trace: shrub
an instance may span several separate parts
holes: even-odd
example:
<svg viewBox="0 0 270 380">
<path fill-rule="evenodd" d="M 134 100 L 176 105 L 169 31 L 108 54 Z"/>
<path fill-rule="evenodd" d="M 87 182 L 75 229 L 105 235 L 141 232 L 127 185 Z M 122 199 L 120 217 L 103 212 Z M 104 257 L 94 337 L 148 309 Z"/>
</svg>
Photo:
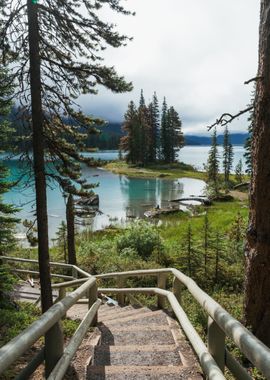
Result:
<svg viewBox="0 0 270 380">
<path fill-rule="evenodd" d="M 134 250 L 139 256 L 145 260 L 149 259 L 151 255 L 157 256 L 157 251 L 159 256 L 164 256 L 164 246 L 158 232 L 155 227 L 145 222 L 140 221 L 134 223 L 127 228 L 122 235 L 118 237 L 117 242 L 117 249 L 120 254 L 124 249 L 130 248 Z"/>
</svg>

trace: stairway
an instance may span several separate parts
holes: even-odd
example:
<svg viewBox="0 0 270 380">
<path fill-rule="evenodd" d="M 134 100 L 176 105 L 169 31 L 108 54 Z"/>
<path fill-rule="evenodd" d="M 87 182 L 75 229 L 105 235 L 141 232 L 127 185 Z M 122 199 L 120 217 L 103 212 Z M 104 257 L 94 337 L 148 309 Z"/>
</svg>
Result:
<svg viewBox="0 0 270 380">
<path fill-rule="evenodd" d="M 103 305 L 100 309 L 98 318 L 99 322 L 96 331 L 95 338 L 89 340 L 91 356 L 88 363 L 86 373 L 86 379 L 93 380 L 100 380 L 104 379 L 113 380 L 126 380 L 161 379 L 159 380 L 182 379 L 197 380 L 202 379 L 196 357 L 186 341 L 176 321 L 169 316 L 162 310 L 151 310 L 147 308 L 135 308 L 131 306 L 124 307 Z"/>
</svg>

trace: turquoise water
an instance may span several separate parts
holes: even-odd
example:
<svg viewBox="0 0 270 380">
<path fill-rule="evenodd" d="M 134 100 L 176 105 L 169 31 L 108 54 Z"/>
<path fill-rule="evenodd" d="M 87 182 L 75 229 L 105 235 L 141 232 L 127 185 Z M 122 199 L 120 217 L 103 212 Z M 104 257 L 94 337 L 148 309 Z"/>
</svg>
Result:
<svg viewBox="0 0 270 380">
<path fill-rule="evenodd" d="M 129 178 L 125 176 L 116 175 L 103 169 L 83 168 L 83 176 L 91 183 L 100 183 L 95 192 L 100 196 L 100 208 L 101 214 L 88 222 L 93 230 L 101 229 L 113 223 L 124 223 L 130 218 L 139 218 L 143 217 L 144 212 L 158 205 L 162 207 L 169 205 L 169 200 L 185 196 L 202 194 L 205 185 L 204 181 L 186 178 L 182 178 L 177 180 L 159 179 L 147 179 Z M 49 232 L 50 238 L 53 238 L 61 221 L 65 219 L 65 206 L 64 201 L 58 186 L 54 184 L 50 184 L 47 191 L 49 223 Z M 18 215 L 22 219 L 34 219 L 34 191 L 32 186 L 30 187 L 21 186 L 15 188 L 10 192 L 5 195 L 5 200 L 22 208 Z M 10 170 L 12 179 L 16 179 L 21 171 L 19 162 L 15 160 L 6 162 Z M 18 232 L 22 233 L 26 231 L 20 226 Z"/>
<path fill-rule="evenodd" d="M 210 146 L 186 146 L 181 149 L 178 155 L 178 159 L 183 162 L 195 166 L 198 170 L 203 170 L 203 166 L 207 161 Z M 118 151 L 102 151 L 104 152 L 90 153 L 86 153 L 91 157 L 95 157 L 96 159 L 100 158 L 106 160 L 113 160 L 118 159 Z M 240 159 L 242 159 L 243 165 L 243 170 L 245 170 L 245 161 L 243 156 L 245 151 L 243 146 L 239 146 L 235 145 L 233 148 L 234 155 L 233 162 L 233 172 L 235 167 L 238 163 Z M 222 149 L 221 145 L 218 149 L 220 161 L 220 168 L 222 169 Z"/>
<path fill-rule="evenodd" d="M 204 181 L 186 178 L 180 178 L 176 180 L 162 179 L 145 179 L 129 178 L 126 176 L 114 174 L 99 168 L 84 168 L 83 169 L 83 176 L 91 183 L 100 183 L 95 192 L 100 196 L 100 208 L 101 214 L 88 221 L 90 226 L 94 230 L 101 229 L 113 223 L 124 223 L 131 218 L 143 218 L 144 212 L 158 205 L 162 207 L 167 206 L 169 200 L 181 197 L 186 197 L 192 195 L 201 195 L 205 187 Z M 21 219 L 35 219 L 34 212 L 35 208 L 34 197 L 34 188 L 29 179 L 26 177 L 20 182 L 20 186 L 15 187 L 9 193 L 5 194 L 5 200 L 22 208 L 18 215 Z M 49 223 L 49 232 L 50 238 L 54 237 L 59 225 L 62 220 L 65 220 L 65 203 L 59 188 L 55 183 L 49 183 L 47 192 Z M 193 146 L 189 146 L 182 149 L 179 156 L 180 160 L 186 163 L 192 164 L 198 168 L 202 168 L 207 159 L 209 147 Z M 4 161 L 10 170 L 12 180 L 17 180 L 23 171 L 22 163 L 15 159 Z M 118 158 L 118 151 L 103 151 L 96 153 L 86 153 L 87 155 L 106 160 L 112 160 Z M 243 147 L 234 147 L 235 157 L 236 164 L 243 155 Z M 17 231 L 21 233 L 25 232 L 23 227 L 19 226 Z"/>
</svg>

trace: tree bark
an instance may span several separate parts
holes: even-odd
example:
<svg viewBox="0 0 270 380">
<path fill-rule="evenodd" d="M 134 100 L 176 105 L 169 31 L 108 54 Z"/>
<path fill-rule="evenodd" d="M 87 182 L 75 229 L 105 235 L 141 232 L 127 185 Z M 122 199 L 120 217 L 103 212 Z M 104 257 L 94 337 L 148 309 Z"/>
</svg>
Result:
<svg viewBox="0 0 270 380">
<path fill-rule="evenodd" d="M 270 152 L 269 148 L 270 136 L 270 0 L 261 0 L 261 8 L 259 38 L 259 61 L 258 76 L 260 79 L 257 83 L 255 103 L 255 114 L 252 151 L 253 157 L 253 172 L 250 191 L 250 208 L 249 225 L 247 233 L 246 258 L 245 301 L 245 311 L 246 323 L 250 325 L 256 336 L 270 347 L 270 218 L 269 214 L 270 206 L 270 193 L 269 189 L 270 175 Z"/>
<path fill-rule="evenodd" d="M 38 238 L 38 253 L 41 291 L 41 301 L 43 313 L 53 305 L 52 294 L 49 259 L 48 220 L 47 213 L 46 180 L 44 154 L 43 115 L 42 109 L 41 86 L 40 57 L 39 46 L 39 33 L 37 9 L 38 5 L 33 3 L 33 0 L 27 0 L 28 23 L 29 53 L 30 67 L 29 71 L 30 75 L 31 97 L 32 118 L 33 138 L 33 155 L 35 183 Z M 45 374 L 47 378 L 62 354 L 63 350 L 63 336 L 60 324 L 56 323 L 45 335 Z"/>
<path fill-rule="evenodd" d="M 69 194 L 67 203 L 66 207 L 66 211 L 67 231 L 67 235 L 68 255 L 68 263 L 74 265 L 76 265 L 76 260 L 75 239 L 75 223 L 74 206 L 73 195 Z"/>
<path fill-rule="evenodd" d="M 38 235 L 38 243 L 39 265 L 40 274 L 41 294 L 42 311 L 44 312 L 52 306 L 52 297 L 49 258 L 48 222 L 47 213 L 46 180 L 45 174 L 44 151 L 43 120 L 41 93 L 41 78 L 40 67 L 39 44 L 39 32 L 37 10 L 37 4 L 33 4 L 31 0 L 27 0 L 28 12 L 29 51 L 30 55 L 30 74 L 31 96 L 32 117 L 33 137 L 33 150 L 34 170 L 35 180 L 36 202 L 37 223 Z"/>
</svg>

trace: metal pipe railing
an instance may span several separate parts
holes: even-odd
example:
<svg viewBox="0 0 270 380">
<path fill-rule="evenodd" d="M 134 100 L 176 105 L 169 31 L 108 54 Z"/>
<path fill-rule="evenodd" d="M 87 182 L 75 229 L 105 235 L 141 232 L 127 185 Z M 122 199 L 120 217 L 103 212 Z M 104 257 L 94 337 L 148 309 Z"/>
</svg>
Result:
<svg viewBox="0 0 270 380">
<path fill-rule="evenodd" d="M 124 302 L 124 295 L 134 293 L 154 294 L 158 296 L 159 307 L 164 307 L 164 297 L 166 297 L 174 310 L 176 316 L 198 355 L 202 366 L 206 373 L 211 373 L 210 379 L 219 379 L 225 364 L 233 373 L 237 373 L 238 379 L 250 379 L 249 375 L 241 366 L 225 349 L 225 335 L 231 338 L 241 351 L 266 377 L 270 380 L 270 349 L 261 342 L 198 286 L 193 280 L 174 268 L 156 269 L 110 273 L 94 276 L 99 279 L 115 278 L 118 288 L 108 288 L 98 290 L 103 293 L 116 293 L 119 301 Z M 89 298 L 89 308 L 96 300 L 96 288 L 95 279 L 89 274 L 76 266 L 60 263 L 49 263 L 53 266 L 72 269 L 72 280 L 61 284 L 54 284 L 53 287 L 59 289 L 58 302 L 37 321 L 16 338 L 0 349 L 0 373 L 6 368 L 41 336 L 59 321 L 69 308 L 74 304 L 90 289 Z M 208 350 L 194 329 L 180 305 L 181 301 L 181 292 L 184 285 L 209 316 L 208 343 Z M 131 277 L 143 277 L 146 276 L 156 276 L 159 288 L 123 288 L 125 279 Z M 39 263 L 35 260 L 31 260 L 9 257 L 0 257 L 2 260 L 26 263 Z M 166 290 L 166 279 L 169 274 L 174 275 L 173 288 L 173 293 Z M 83 284 L 69 295 L 65 296 L 66 288 L 75 286 Z M 86 278 L 77 279 L 79 274 Z M 217 366 L 220 371 L 215 371 Z"/>
<path fill-rule="evenodd" d="M 42 336 L 49 330 L 66 314 L 67 310 L 77 302 L 91 287 L 95 285 L 96 279 L 93 277 L 86 282 L 59 302 L 55 304 L 48 310 L 36 321 L 16 337 L 0 349 L 0 375 L 6 369 L 28 349 Z"/>
<path fill-rule="evenodd" d="M 92 306 L 87 313 L 74 334 L 69 343 L 67 347 L 66 347 L 62 356 L 54 368 L 49 377 L 48 380 L 61 380 L 64 376 L 68 368 L 70 363 L 82 341 L 89 327 L 93 321 L 100 306 L 102 302 L 98 299 Z"/>
<path fill-rule="evenodd" d="M 189 291 L 216 324 L 218 328 L 222 329 L 226 335 L 231 338 L 244 355 L 262 372 L 267 379 L 270 379 L 270 349 L 259 340 L 238 321 L 234 318 L 196 284 L 194 280 L 185 275 L 181 272 L 173 268 L 164 269 L 132 271 L 113 273 L 103 274 L 95 277 L 102 279 L 106 279 L 116 277 L 117 279 L 124 277 L 157 276 L 162 273 L 173 274 L 176 279 L 189 290 Z M 215 333 L 218 330 L 214 328 L 208 332 L 213 335 L 208 337 L 208 342 L 215 342 L 216 338 Z M 212 348 L 215 353 L 214 357 L 218 362 L 218 358 L 222 355 L 214 348 L 208 347 L 209 351 L 212 352 Z M 178 293 L 177 298 L 180 299 L 181 295 L 180 286 L 176 283 Z M 110 293 L 119 293 L 119 289 L 115 289 Z M 224 352 L 224 347 L 221 348 Z"/>
<path fill-rule="evenodd" d="M 183 309 L 182 309 L 173 293 L 169 291 L 157 288 L 124 288 L 120 289 L 116 288 L 102 288 L 97 290 L 100 293 L 133 294 L 139 294 L 137 293 L 145 294 L 161 296 L 167 299 L 171 306 L 180 324 L 197 355 L 204 372 L 210 380 L 225 380 L 225 377 L 207 348 L 193 326 L 192 325 Z"/>
</svg>

